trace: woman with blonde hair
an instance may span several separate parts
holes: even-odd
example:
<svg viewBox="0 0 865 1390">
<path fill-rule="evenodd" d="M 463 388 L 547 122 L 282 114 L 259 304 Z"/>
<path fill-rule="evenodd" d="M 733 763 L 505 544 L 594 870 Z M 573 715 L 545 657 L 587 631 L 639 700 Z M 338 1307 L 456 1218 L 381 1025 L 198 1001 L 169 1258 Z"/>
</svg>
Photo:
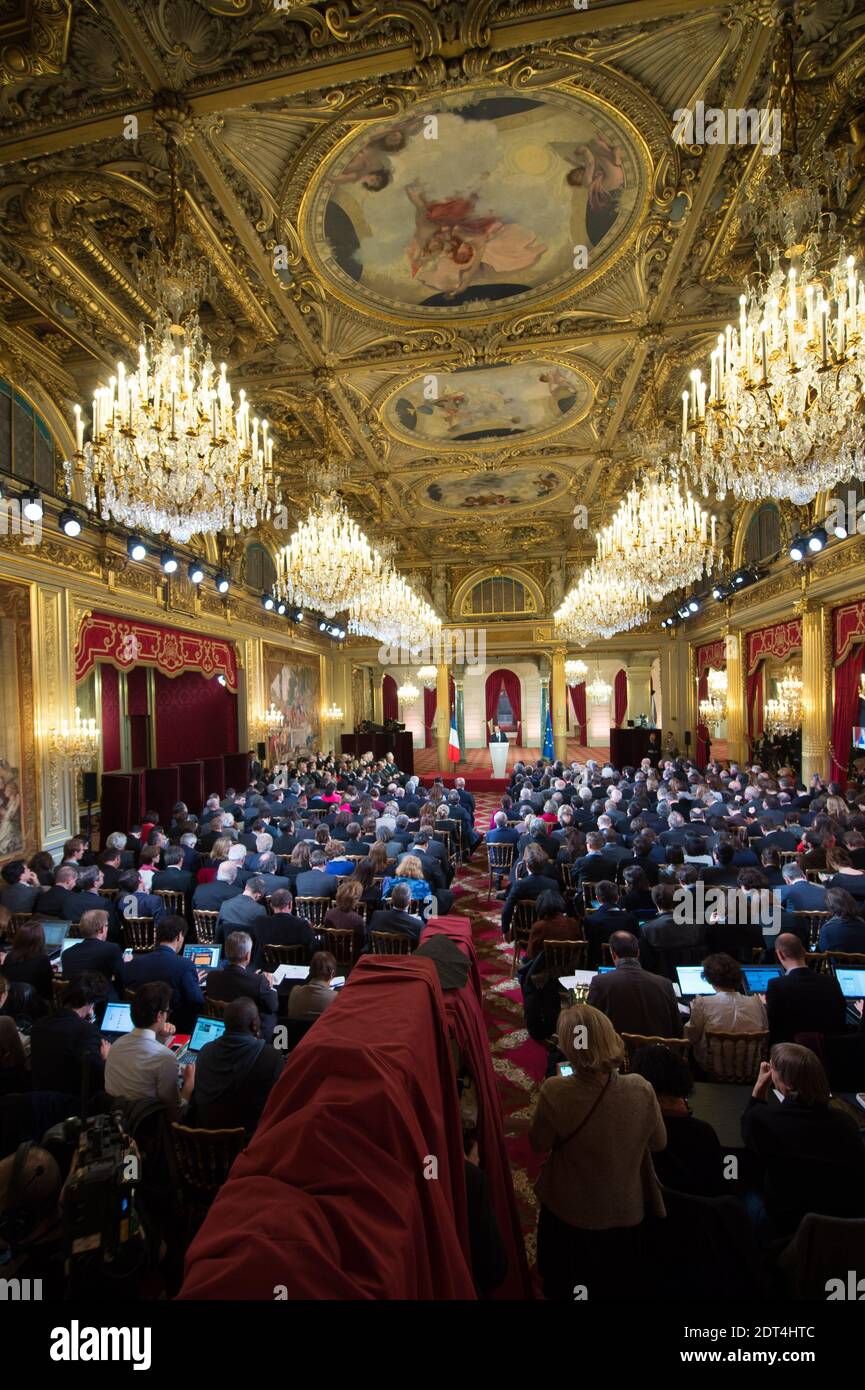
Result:
<svg viewBox="0 0 865 1390">
<path fill-rule="evenodd" d="M 197 874 L 197 880 L 199 884 L 213 881 L 216 877 L 219 864 L 228 858 L 228 853 L 234 842 L 229 836 L 220 836 L 214 843 L 211 849 L 207 864 L 200 869 Z"/>
<path fill-rule="evenodd" d="M 432 888 L 423 876 L 423 869 L 419 858 L 412 854 L 406 854 L 396 867 L 395 874 L 386 877 L 382 886 L 382 897 L 388 897 L 397 883 L 408 882 L 412 896 L 412 901 L 423 901 L 432 897 Z"/>
<path fill-rule="evenodd" d="M 642 1076 L 619 1071 L 625 1056 L 624 1043 L 605 1014 L 585 1003 L 563 1010 L 557 1024 L 558 1045 L 566 1059 L 558 1075 L 548 1078 L 540 1089 L 529 1131 L 531 1147 L 548 1156 L 535 1187 L 540 1203 L 538 1231 L 538 1265 L 547 1299 L 573 1301 L 576 1286 L 585 1286 L 589 1299 L 621 1296 L 623 1280 L 633 1281 L 641 1250 L 641 1228 L 646 1217 L 666 1215 L 650 1154 L 665 1149 L 668 1136 L 653 1087 Z"/>
</svg>

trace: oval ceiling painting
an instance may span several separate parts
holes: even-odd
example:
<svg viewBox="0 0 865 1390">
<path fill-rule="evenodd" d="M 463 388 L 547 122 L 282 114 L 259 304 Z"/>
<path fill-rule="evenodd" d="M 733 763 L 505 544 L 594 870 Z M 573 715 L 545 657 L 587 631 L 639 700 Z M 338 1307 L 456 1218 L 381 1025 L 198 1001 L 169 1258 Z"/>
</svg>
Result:
<svg viewBox="0 0 865 1390">
<path fill-rule="evenodd" d="M 467 477 L 446 476 L 439 480 L 422 484 L 417 491 L 417 499 L 420 504 L 434 509 L 455 512 L 502 511 L 536 506 L 540 501 L 551 501 L 568 489 L 568 480 L 547 465 L 539 464 L 495 471 L 481 471 Z"/>
<path fill-rule="evenodd" d="M 299 219 L 305 252 L 340 297 L 400 320 L 445 317 L 454 306 L 471 316 L 544 300 L 579 280 L 588 283 L 633 230 L 646 194 L 645 159 L 637 133 L 622 116 L 590 96 L 552 89 L 536 95 L 503 92 L 498 87 L 446 94 L 414 107 L 411 114 L 367 124 L 339 145 L 314 179 L 303 200 Z"/>
<path fill-rule="evenodd" d="M 381 415 L 392 434 L 419 444 L 459 448 L 470 442 L 476 445 L 514 438 L 531 439 L 571 426 L 586 415 L 592 402 L 592 386 L 584 376 L 562 364 L 541 360 L 536 362 L 463 369 L 419 376 L 392 394 L 385 403 Z"/>
</svg>

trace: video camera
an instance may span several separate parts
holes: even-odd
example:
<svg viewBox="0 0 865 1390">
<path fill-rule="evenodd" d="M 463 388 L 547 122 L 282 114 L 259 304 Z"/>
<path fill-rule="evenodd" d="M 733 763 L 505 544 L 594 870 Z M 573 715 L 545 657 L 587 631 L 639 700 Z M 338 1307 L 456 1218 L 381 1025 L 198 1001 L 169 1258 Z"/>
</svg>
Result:
<svg viewBox="0 0 865 1390">
<path fill-rule="evenodd" d="M 76 1145 L 72 1171 L 63 1192 L 62 1215 L 66 1266 L 71 1286 L 97 1261 L 112 1277 L 121 1279 L 135 1272 L 144 1257 L 144 1238 L 135 1204 L 135 1189 L 140 1176 L 140 1161 L 136 1147 L 126 1130 L 122 1112 L 117 1110 L 110 1114 L 99 1114 L 85 1120 L 75 1117 L 63 1122 L 63 1139 Z"/>
</svg>

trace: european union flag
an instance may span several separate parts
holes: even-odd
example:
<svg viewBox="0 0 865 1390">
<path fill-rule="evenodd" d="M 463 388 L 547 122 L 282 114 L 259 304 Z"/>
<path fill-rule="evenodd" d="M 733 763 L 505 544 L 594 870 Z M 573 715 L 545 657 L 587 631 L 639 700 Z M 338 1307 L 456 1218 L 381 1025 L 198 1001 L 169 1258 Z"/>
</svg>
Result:
<svg viewBox="0 0 865 1390">
<path fill-rule="evenodd" d="M 552 760 L 554 756 L 554 747 L 551 717 L 551 712 L 548 706 L 546 714 L 546 723 L 542 753 L 542 756 L 547 759 Z"/>
</svg>

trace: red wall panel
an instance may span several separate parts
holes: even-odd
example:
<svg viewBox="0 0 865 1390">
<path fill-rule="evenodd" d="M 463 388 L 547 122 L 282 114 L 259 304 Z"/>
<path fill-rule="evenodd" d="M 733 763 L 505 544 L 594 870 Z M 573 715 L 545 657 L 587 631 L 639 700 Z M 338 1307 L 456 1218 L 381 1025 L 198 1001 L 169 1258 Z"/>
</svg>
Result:
<svg viewBox="0 0 865 1390">
<path fill-rule="evenodd" d="M 119 673 L 114 667 L 100 662 L 101 690 L 101 717 L 103 768 L 105 773 L 117 772 L 121 766 L 120 706 L 119 699 Z"/>
<path fill-rule="evenodd" d="M 173 679 L 155 671 L 156 758 L 159 766 L 236 752 L 238 748 L 237 721 L 237 696 L 225 688 L 214 678 L 209 679 L 196 672 L 185 672 Z"/>
</svg>

